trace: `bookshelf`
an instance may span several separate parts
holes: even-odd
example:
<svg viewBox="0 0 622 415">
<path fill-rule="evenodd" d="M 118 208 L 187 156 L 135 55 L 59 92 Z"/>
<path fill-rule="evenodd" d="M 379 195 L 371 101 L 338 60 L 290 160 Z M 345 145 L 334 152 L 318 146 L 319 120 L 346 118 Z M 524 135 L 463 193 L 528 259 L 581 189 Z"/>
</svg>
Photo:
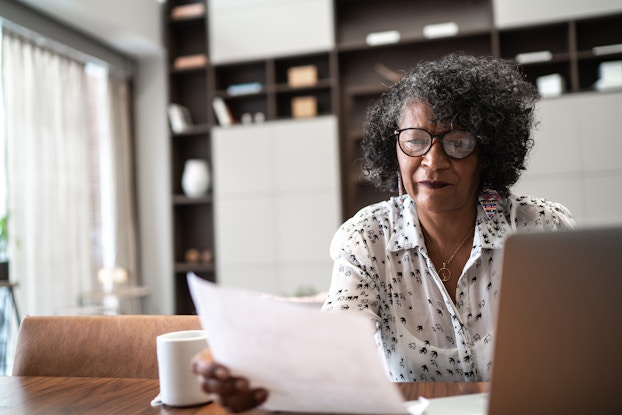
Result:
<svg viewBox="0 0 622 415">
<path fill-rule="evenodd" d="M 495 27 L 492 0 L 440 0 L 433 2 L 413 2 L 409 0 L 332 0 L 334 45 L 323 50 L 303 50 L 261 57 L 213 62 L 209 59 L 209 11 L 174 19 L 170 16 L 175 7 L 200 3 L 208 10 L 207 3 L 200 1 L 176 0 L 168 2 L 166 19 L 170 67 L 170 101 L 188 107 L 194 126 L 181 133 L 171 134 L 174 244 L 177 313 L 192 312 L 185 282 L 185 272 L 192 270 L 211 280 L 217 280 L 214 264 L 192 263 L 185 260 L 185 252 L 190 248 L 214 249 L 214 211 L 211 191 L 202 198 L 189 199 L 182 194 L 180 183 L 184 160 L 195 156 L 211 160 L 211 138 L 214 128 L 223 128 L 214 110 L 213 98 L 221 99 L 235 124 L 281 121 L 297 118 L 292 105 L 297 98 L 312 98 L 316 116 L 336 115 L 338 121 L 342 219 L 348 218 L 365 205 L 385 199 L 392 195 L 374 189 L 362 176 L 359 149 L 366 109 L 393 81 L 396 75 L 421 61 L 457 51 L 479 55 L 492 55 L 519 60 L 528 79 L 535 83 L 539 76 L 558 74 L 563 78 L 565 93 L 594 91 L 602 62 L 622 60 L 622 13 L 558 20 L 503 28 Z M 314 67 L 315 81 L 301 86 L 293 85 L 289 77 L 291 68 Z M 189 66 L 175 65 L 179 57 L 194 57 Z"/>
</svg>

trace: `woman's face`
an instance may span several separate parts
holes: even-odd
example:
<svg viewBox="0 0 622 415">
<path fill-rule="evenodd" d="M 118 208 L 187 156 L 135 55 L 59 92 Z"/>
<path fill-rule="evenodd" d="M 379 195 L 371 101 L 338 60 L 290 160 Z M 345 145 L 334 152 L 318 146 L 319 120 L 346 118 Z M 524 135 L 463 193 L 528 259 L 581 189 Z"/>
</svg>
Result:
<svg viewBox="0 0 622 415">
<path fill-rule="evenodd" d="M 466 214 L 471 215 L 476 204 L 480 178 L 480 166 L 478 149 L 464 159 L 453 159 L 445 155 L 437 138 L 434 138 L 432 146 L 426 154 L 420 157 L 412 157 L 405 154 L 399 147 L 396 139 L 396 150 L 404 187 L 406 191 L 414 201 L 420 214 L 433 213 Z M 415 102 L 406 106 L 400 121 L 399 129 L 413 127 L 425 129 L 432 134 L 441 134 L 454 129 L 462 129 L 458 126 L 450 126 L 437 123 L 429 105 L 421 102 Z"/>
</svg>

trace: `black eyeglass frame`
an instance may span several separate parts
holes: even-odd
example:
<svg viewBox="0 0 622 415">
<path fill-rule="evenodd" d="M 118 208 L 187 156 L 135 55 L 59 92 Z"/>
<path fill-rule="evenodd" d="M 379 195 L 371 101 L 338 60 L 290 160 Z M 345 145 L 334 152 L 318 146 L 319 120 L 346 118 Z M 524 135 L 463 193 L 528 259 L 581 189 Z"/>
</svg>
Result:
<svg viewBox="0 0 622 415">
<path fill-rule="evenodd" d="M 406 155 L 410 157 L 423 157 L 429 152 L 432 147 L 434 142 L 434 138 L 438 138 L 439 143 L 442 150 L 444 154 L 448 157 L 452 159 L 461 160 L 466 158 L 472 154 L 475 150 L 477 146 L 478 142 L 477 137 L 467 130 L 451 130 L 441 134 L 433 134 L 426 130 L 421 128 L 413 127 L 406 128 L 395 130 L 393 135 L 396 139 L 399 147 L 402 152 Z M 462 132 L 470 134 L 475 144 L 474 145 L 470 152 L 462 157 L 456 157 L 448 154 L 445 148 L 444 141 L 444 137 L 448 134 L 455 132 Z M 399 138 L 399 137 L 402 132 L 408 130 L 416 130 L 421 131 L 427 134 L 430 138 L 430 142 L 428 147 L 422 154 L 418 155 L 412 155 L 405 151 Z"/>
</svg>

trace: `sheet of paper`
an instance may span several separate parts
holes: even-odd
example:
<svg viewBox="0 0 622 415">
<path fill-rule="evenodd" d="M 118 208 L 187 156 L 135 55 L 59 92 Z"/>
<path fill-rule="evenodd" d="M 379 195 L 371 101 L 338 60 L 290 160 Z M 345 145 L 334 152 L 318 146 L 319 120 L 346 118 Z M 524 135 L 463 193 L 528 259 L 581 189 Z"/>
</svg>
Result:
<svg viewBox="0 0 622 415">
<path fill-rule="evenodd" d="M 316 308 L 267 299 L 249 292 L 218 286 L 189 273 L 188 285 L 203 327 L 207 332 L 209 346 L 216 360 L 227 366 L 235 373 L 248 377 L 254 385 L 260 385 L 269 389 L 269 397 L 262 409 L 274 411 L 401 414 L 407 413 L 400 390 L 389 380 L 373 339 L 374 328 L 370 318 L 360 313 L 325 313 Z"/>
<path fill-rule="evenodd" d="M 407 402 L 406 405 L 411 415 L 486 415 L 488 404 L 488 393 L 470 394 L 447 397 L 426 399 L 420 397 L 418 401 Z M 418 407 L 422 402 L 426 403 L 425 404 L 422 412 L 418 412 Z"/>
</svg>

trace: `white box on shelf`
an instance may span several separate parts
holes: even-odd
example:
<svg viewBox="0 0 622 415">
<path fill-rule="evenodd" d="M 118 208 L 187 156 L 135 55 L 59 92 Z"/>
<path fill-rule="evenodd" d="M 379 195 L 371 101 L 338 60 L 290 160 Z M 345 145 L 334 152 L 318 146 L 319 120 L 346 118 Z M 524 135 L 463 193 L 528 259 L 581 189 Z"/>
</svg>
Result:
<svg viewBox="0 0 622 415">
<path fill-rule="evenodd" d="M 599 78 L 595 85 L 596 90 L 602 90 L 622 88 L 622 60 L 617 60 L 613 61 L 602 62 L 599 66 Z"/>
<path fill-rule="evenodd" d="M 612 61 L 602 62 L 599 66 L 599 73 L 600 79 L 616 79 L 622 78 L 622 60 Z"/>
<path fill-rule="evenodd" d="M 552 74 L 538 77 L 536 80 L 537 89 L 543 98 L 560 97 L 564 91 L 564 78 L 560 74 L 554 73 L 556 74 Z"/>
</svg>

